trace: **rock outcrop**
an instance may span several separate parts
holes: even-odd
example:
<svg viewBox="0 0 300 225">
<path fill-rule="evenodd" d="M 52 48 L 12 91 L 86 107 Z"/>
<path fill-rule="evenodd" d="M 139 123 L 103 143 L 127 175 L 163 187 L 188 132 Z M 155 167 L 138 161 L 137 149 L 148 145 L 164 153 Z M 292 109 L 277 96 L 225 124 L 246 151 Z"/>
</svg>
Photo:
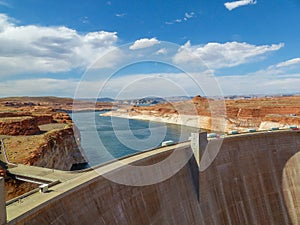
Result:
<svg viewBox="0 0 300 225">
<path fill-rule="evenodd" d="M 6 117 L 0 118 L 0 134 L 5 135 L 33 135 L 38 134 L 40 133 L 40 129 L 38 127 L 38 122 L 36 118 L 28 116 L 23 116 L 25 117 Z"/>
<path fill-rule="evenodd" d="M 49 168 L 69 171 L 75 166 L 86 164 L 87 160 L 84 155 L 80 145 L 77 141 L 76 135 L 74 133 L 72 125 L 67 125 L 61 124 L 65 127 L 57 129 L 53 129 L 43 134 L 30 136 L 24 136 L 8 138 L 4 140 L 5 145 L 11 162 L 18 164 L 30 165 Z M 38 187 L 37 185 L 31 183 L 16 181 L 7 177 L 5 184 L 6 192 L 6 199 L 9 200 Z"/>
<path fill-rule="evenodd" d="M 62 170 L 70 170 L 75 166 L 83 165 L 87 164 L 87 160 L 80 146 L 80 134 L 76 128 L 70 116 L 65 112 L 56 110 L 62 105 L 52 102 L 46 102 L 8 101 L 3 105 L 0 99 L 0 137 L 5 139 L 3 141 L 10 163 L 30 165 Z M 38 186 L 27 182 L 16 181 L 7 176 L 5 177 L 6 199 L 8 200 L 27 192 Z M 0 170 L 0 176 L 6 175 L 4 170 Z"/>
<path fill-rule="evenodd" d="M 81 146 L 77 142 L 73 130 L 72 125 L 66 125 L 66 127 L 62 129 L 53 130 L 49 132 L 44 135 L 44 141 L 29 158 L 23 160 L 23 164 L 38 166 L 56 169 L 63 170 L 71 170 L 72 166 L 78 164 L 86 163 L 87 161 L 84 156 Z"/>
</svg>

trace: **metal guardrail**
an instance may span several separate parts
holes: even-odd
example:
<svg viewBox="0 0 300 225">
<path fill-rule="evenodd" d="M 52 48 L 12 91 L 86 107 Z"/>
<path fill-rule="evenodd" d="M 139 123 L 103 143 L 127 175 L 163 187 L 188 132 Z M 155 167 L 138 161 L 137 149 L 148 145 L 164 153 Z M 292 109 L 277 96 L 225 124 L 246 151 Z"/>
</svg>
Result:
<svg viewBox="0 0 300 225">
<path fill-rule="evenodd" d="M 9 161 L 5 147 L 4 143 L 4 139 L 3 138 L 0 140 L 1 144 L 1 151 L 4 157 L 5 162 L 8 166 L 12 166 L 16 167 L 18 165 L 10 162 Z"/>
<path fill-rule="evenodd" d="M 18 202 L 22 203 L 22 200 L 27 197 L 31 195 L 40 191 L 40 188 L 36 188 L 32 190 L 21 195 L 14 198 L 10 200 L 6 201 L 6 206 L 7 206 L 16 202 Z M 53 182 L 52 182 L 48 184 L 48 187 L 51 187 L 60 183 L 62 183 L 58 180 Z"/>
</svg>

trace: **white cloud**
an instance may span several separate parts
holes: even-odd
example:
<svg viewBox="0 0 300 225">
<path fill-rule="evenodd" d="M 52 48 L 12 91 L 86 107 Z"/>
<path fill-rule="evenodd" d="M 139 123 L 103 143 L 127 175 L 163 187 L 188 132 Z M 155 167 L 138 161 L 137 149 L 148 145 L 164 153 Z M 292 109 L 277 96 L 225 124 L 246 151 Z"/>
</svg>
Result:
<svg viewBox="0 0 300 225">
<path fill-rule="evenodd" d="M 74 97 L 74 94 L 78 85 L 80 84 L 80 88 L 75 97 L 96 97 L 101 92 L 101 97 L 108 96 L 114 98 L 128 99 L 129 98 L 139 98 L 147 96 L 159 96 L 163 97 L 167 96 L 192 95 L 201 94 L 202 90 L 189 75 L 182 73 L 153 73 L 151 74 L 132 74 L 109 79 L 109 80 L 104 79 L 89 81 L 81 81 L 70 79 L 57 79 L 47 78 L 29 79 L 2 81 L 0 84 L 0 96 L 49 96 L 49 95 Z M 202 86 L 207 87 L 209 86 L 208 82 L 203 77 L 209 76 L 204 73 L 201 77 Z"/>
<path fill-rule="evenodd" d="M 295 72 L 296 74 L 300 73 L 300 58 L 296 58 L 281 62 L 277 64 L 273 65 L 270 66 L 265 69 L 260 70 L 255 72 L 254 74 L 264 76 L 264 75 L 277 76 L 281 76 L 285 77 L 290 76 L 294 76 Z"/>
<path fill-rule="evenodd" d="M 155 38 L 147 39 L 149 38 L 143 38 L 141 39 L 140 39 L 134 42 L 134 44 L 129 47 L 129 49 L 134 50 L 146 48 L 153 46 L 160 43 L 160 41 L 159 41 Z"/>
<path fill-rule="evenodd" d="M 127 14 L 125 13 L 116 13 L 115 16 L 118 17 L 123 17 Z"/>
<path fill-rule="evenodd" d="M 165 24 L 170 25 L 174 24 L 175 23 L 180 23 L 184 21 L 187 21 L 192 18 L 196 15 L 194 12 L 187 12 L 185 13 L 183 18 L 179 18 L 172 21 L 169 21 L 165 22 Z"/>
<path fill-rule="evenodd" d="M 185 45 L 181 46 L 176 55 L 174 56 L 173 61 L 179 64 L 185 64 L 198 65 L 203 62 L 209 67 L 213 69 L 223 68 L 228 67 L 232 67 L 251 62 L 252 60 L 257 60 L 257 56 L 261 56 L 269 52 L 274 51 L 281 49 L 285 45 L 282 43 L 278 44 L 266 45 L 262 45 L 258 46 L 249 44 L 244 42 L 242 43 L 237 42 L 215 43 L 209 43 L 203 46 L 192 46 L 189 40 Z"/>
<path fill-rule="evenodd" d="M 162 48 L 160 49 L 154 54 L 159 55 L 166 55 L 168 52 L 166 48 Z"/>
<path fill-rule="evenodd" d="M 222 87 L 225 94 L 284 94 L 299 93 L 300 79 L 300 62 L 299 58 L 296 58 L 289 60 L 270 66 L 265 69 L 256 71 L 256 72 L 245 74 L 230 76 L 221 76 L 217 78 L 219 82 Z M 296 70 L 292 70 L 293 68 L 297 68 Z"/>
<path fill-rule="evenodd" d="M 1 14 L 0 12 L 0 32 L 2 32 L 6 29 L 12 26 L 13 26 L 11 19 L 9 19 L 5 14 Z"/>
<path fill-rule="evenodd" d="M 225 76 L 217 78 L 220 85 L 225 95 L 246 94 L 284 94 L 299 93 L 300 78 L 300 74 L 295 74 L 292 76 L 287 75 L 283 76 L 278 76 L 275 74 L 268 74 L 254 73 L 254 74 L 235 76 Z"/>
<path fill-rule="evenodd" d="M 84 34 L 80 34 L 75 30 L 63 26 L 57 27 L 48 27 L 32 25 L 24 26 L 18 26 L 9 18 L 4 14 L 0 14 L 0 75 L 5 75 L 23 73 L 54 72 L 62 72 L 81 67 L 85 68 L 87 66 L 96 59 L 114 48 L 118 38 L 116 32 L 109 32 L 101 31 Z M 110 66 L 112 64 L 103 64 L 102 67 Z"/>
<path fill-rule="evenodd" d="M 223 92 L 225 95 L 242 94 L 271 94 L 294 93 L 299 92 L 300 80 L 300 73 L 291 74 L 287 73 L 283 74 L 277 74 L 267 69 L 248 74 L 229 76 L 213 77 L 211 71 L 204 71 L 200 74 L 192 73 L 187 74 L 183 73 L 163 73 L 141 74 L 132 74 L 113 78 L 106 80 L 81 81 L 80 86 L 80 94 L 76 97 L 97 97 L 97 93 L 101 93 L 101 97 L 109 97 L 125 99 L 132 98 L 139 98 L 149 96 L 161 96 L 159 97 L 184 95 L 191 96 L 199 94 L 202 95 L 219 95 Z M 79 81 L 72 79 L 59 79 L 40 78 L 36 79 L 14 80 L 0 82 L 0 96 L 22 96 L 26 95 L 33 96 L 41 96 L 50 95 L 74 97 L 74 94 Z M 219 85 L 222 91 L 218 91 L 217 86 Z"/>
<path fill-rule="evenodd" d="M 186 12 L 185 14 L 185 18 L 189 19 L 194 17 L 195 13 L 193 12 L 189 12 L 191 13 Z"/>
<path fill-rule="evenodd" d="M 66 80 L 68 79 L 62 80 L 56 79 L 42 78 L 37 79 L 14 80 L 4 81 L 0 82 L 0 96 L 4 97 L 5 96 L 22 96 L 26 95 L 29 96 L 50 96 L 48 95 L 55 96 L 68 96 L 73 97 L 74 93 L 77 83 L 75 80 Z"/>
<path fill-rule="evenodd" d="M 300 65 L 300 58 L 294 58 L 289 60 L 276 64 L 278 65 L 275 65 L 276 68 L 289 67 L 291 66 Z"/>
<path fill-rule="evenodd" d="M 224 5 L 227 9 L 231 11 L 232 10 L 239 7 L 247 5 L 252 5 L 258 3 L 254 0 L 241 0 L 237 1 L 231 2 L 226 2 Z"/>
</svg>

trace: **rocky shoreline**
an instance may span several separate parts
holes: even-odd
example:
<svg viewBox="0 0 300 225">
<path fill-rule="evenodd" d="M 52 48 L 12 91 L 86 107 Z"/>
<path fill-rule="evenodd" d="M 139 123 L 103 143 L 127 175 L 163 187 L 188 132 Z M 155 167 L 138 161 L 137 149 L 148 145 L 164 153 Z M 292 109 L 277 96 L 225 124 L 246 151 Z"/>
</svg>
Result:
<svg viewBox="0 0 300 225">
<path fill-rule="evenodd" d="M 209 100 L 199 96 L 197 96 L 190 101 L 170 104 L 161 104 L 150 106 L 133 106 L 121 107 L 115 110 L 100 114 L 100 116 L 109 116 L 126 118 L 131 119 L 143 120 L 183 125 L 222 132 L 229 132 L 233 130 L 237 130 L 240 132 L 246 132 L 250 129 L 261 130 L 267 130 L 274 127 L 283 128 L 288 128 L 291 126 L 300 126 L 300 113 L 300 97 L 285 97 L 267 98 L 244 100 L 225 100 L 226 112 L 223 117 L 212 117 L 209 108 Z M 190 114 L 189 110 L 185 109 L 186 105 L 191 106 L 192 103 L 197 110 L 198 115 Z"/>
</svg>

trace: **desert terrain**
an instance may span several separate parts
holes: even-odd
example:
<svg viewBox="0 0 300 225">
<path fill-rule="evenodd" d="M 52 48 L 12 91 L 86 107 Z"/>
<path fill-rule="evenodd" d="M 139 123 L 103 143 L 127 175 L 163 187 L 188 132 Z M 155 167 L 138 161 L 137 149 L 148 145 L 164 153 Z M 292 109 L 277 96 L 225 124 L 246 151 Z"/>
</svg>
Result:
<svg viewBox="0 0 300 225">
<path fill-rule="evenodd" d="M 288 128 L 291 126 L 300 126 L 300 96 L 278 97 L 266 97 L 246 99 L 241 99 L 215 100 L 199 96 L 195 96 L 192 100 L 153 105 L 151 106 L 121 106 L 118 110 L 105 113 L 103 116 L 116 116 L 137 119 L 152 120 L 170 123 L 189 125 L 209 130 L 213 130 L 213 119 L 217 123 L 225 123 L 219 126 L 221 128 L 226 132 L 233 130 L 246 131 L 250 129 L 265 130 L 275 127 L 282 128 Z M 218 129 L 218 125 L 214 126 Z"/>
<path fill-rule="evenodd" d="M 220 101 L 199 96 L 197 96 L 190 100 L 143 106 L 120 104 L 113 102 L 100 102 L 76 101 L 73 109 L 73 99 L 69 98 L 43 97 L 30 97 L 0 98 L 0 137 L 5 147 L 10 162 L 16 164 L 24 164 L 63 170 L 71 170 L 73 166 L 88 163 L 81 150 L 80 141 L 80 135 L 68 113 L 74 111 L 107 111 L 103 116 L 115 116 L 147 120 L 152 120 L 170 123 L 181 124 L 212 130 L 213 116 L 218 117 L 223 117 L 225 120 L 220 120 L 226 132 L 233 130 L 237 130 L 241 132 L 251 129 L 264 130 L 274 127 L 283 128 L 288 128 L 291 126 L 300 126 L 300 96 L 280 97 L 270 97 L 246 99 L 236 99 L 223 101 L 226 111 L 218 110 L 218 106 L 211 106 Z M 14 180 L 6 176 L 5 172 L 6 168 L 0 165 L 0 173 L 6 177 L 6 186 L 7 200 L 15 197 L 36 187 L 36 185 L 29 184 Z"/>
</svg>

